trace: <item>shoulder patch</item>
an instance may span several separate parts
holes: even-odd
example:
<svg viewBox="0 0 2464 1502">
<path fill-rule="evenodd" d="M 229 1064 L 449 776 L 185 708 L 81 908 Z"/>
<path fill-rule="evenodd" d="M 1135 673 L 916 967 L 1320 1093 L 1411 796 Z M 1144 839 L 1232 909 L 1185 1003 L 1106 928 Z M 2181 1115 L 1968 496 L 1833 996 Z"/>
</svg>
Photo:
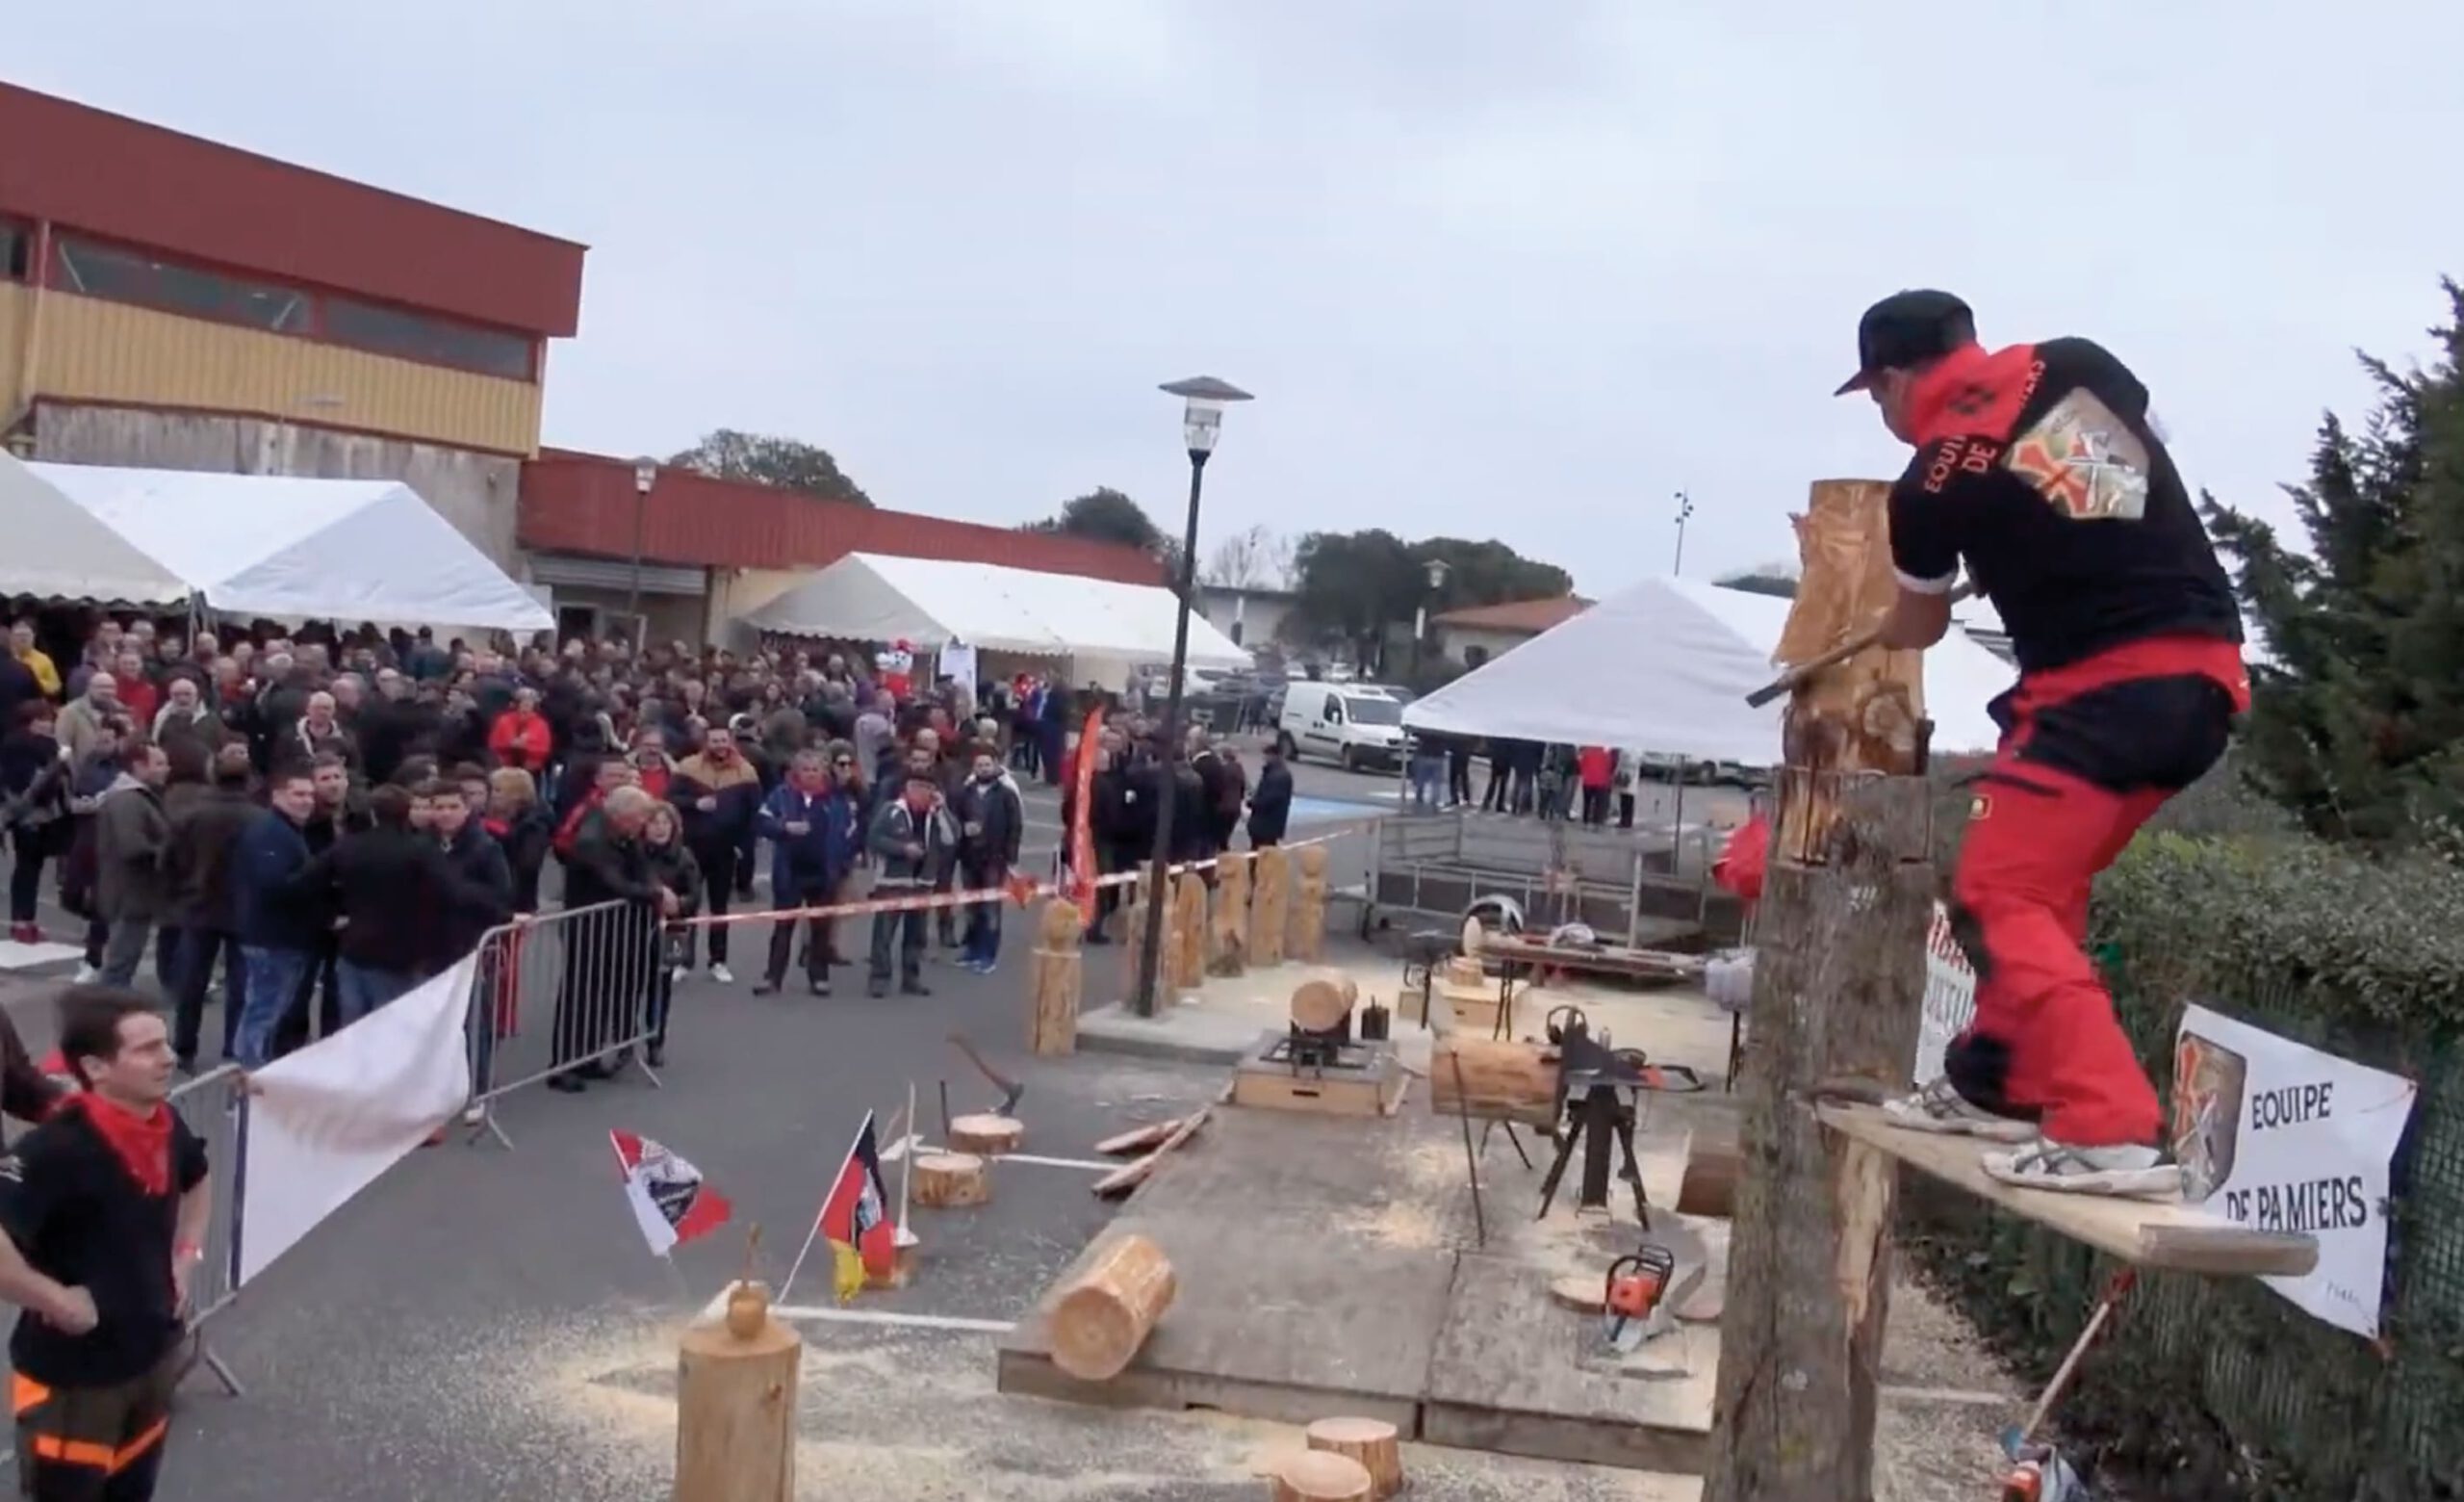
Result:
<svg viewBox="0 0 2464 1502">
<path fill-rule="evenodd" d="M 2006 466 L 2062 514 L 2072 520 L 2139 520 L 2144 515 L 2148 487 L 2149 454 L 2135 433 L 2092 392 L 2081 387 L 2067 394 L 2010 446 Z"/>
<path fill-rule="evenodd" d="M 17 1184 L 24 1183 L 24 1163 L 16 1153 L 12 1152 L 0 1156 L 0 1181 Z"/>
</svg>

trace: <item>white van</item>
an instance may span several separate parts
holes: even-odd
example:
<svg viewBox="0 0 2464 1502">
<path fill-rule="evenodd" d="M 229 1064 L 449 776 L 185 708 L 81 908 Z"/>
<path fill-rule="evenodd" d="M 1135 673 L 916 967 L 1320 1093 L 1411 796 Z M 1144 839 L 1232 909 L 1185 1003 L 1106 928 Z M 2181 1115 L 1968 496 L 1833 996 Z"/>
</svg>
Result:
<svg viewBox="0 0 2464 1502">
<path fill-rule="evenodd" d="M 1276 733 L 1285 758 L 1296 761 L 1308 754 L 1322 757 L 1353 770 L 1372 765 L 1395 766 L 1401 759 L 1405 743 L 1401 704 L 1378 692 L 1345 685 L 1317 682 L 1289 682 Z"/>
</svg>

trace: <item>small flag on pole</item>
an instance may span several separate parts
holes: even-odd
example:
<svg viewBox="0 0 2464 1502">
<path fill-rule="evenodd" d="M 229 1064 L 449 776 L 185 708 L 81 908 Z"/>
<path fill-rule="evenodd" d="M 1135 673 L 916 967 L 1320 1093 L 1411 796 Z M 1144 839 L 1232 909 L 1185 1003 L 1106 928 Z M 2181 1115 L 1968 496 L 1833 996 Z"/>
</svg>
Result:
<svg viewBox="0 0 2464 1502">
<path fill-rule="evenodd" d="M 676 1246 L 708 1233 L 727 1222 L 732 1211 L 728 1201 L 706 1185 L 699 1169 L 654 1141 L 623 1131 L 610 1131 L 610 1139 L 624 1177 L 627 1200 L 654 1256 L 667 1257 Z"/>
<path fill-rule="evenodd" d="M 889 1221 L 873 1114 L 868 1112 L 821 1208 L 817 1224 L 818 1232 L 831 1243 L 834 1260 L 834 1290 L 840 1304 L 850 1302 L 869 1275 L 887 1277 L 895 1268 L 895 1230 Z"/>
</svg>

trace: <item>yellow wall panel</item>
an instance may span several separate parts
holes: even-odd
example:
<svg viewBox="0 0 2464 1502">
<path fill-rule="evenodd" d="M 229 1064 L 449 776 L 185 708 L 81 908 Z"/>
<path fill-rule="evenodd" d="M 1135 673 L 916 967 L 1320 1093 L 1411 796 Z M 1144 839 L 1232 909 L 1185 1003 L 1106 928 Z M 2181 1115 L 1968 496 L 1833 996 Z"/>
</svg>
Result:
<svg viewBox="0 0 2464 1502">
<path fill-rule="evenodd" d="M 22 399 L 18 386 L 30 294 L 24 287 L 0 281 L 0 425 L 5 425 L 17 411 Z"/>
<path fill-rule="evenodd" d="M 35 391 L 47 398 L 237 412 L 411 437 L 445 445 L 529 455 L 537 449 L 541 405 L 539 386 L 85 297 L 53 293 L 46 303 Z"/>
</svg>

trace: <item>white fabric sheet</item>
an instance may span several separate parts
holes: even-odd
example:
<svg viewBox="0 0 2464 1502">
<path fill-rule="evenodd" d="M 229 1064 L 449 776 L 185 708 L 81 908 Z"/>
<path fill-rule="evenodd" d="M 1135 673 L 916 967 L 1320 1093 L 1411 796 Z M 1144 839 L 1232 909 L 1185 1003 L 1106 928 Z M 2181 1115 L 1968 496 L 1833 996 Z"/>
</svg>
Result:
<svg viewBox="0 0 2464 1502">
<path fill-rule="evenodd" d="M 1585 744 L 1759 766 L 1773 764 L 1780 753 L 1783 701 L 1753 710 L 1744 696 L 1775 676 L 1772 658 L 1791 602 L 1693 581 L 1660 578 L 1636 583 L 1407 707 L 1404 723 L 1415 730 Z M 2015 671 L 1956 628 L 1925 657 L 1926 712 L 1936 722 L 1932 749 L 1944 754 L 1991 751 L 1999 736 L 1984 706 L 2015 681 Z"/>
<path fill-rule="evenodd" d="M 204 596 L 211 609 L 238 616 L 533 630 L 552 629 L 554 616 L 521 584 L 503 573 L 410 487 L 398 481 L 338 479 L 38 463 L 26 469 Z"/>
<path fill-rule="evenodd" d="M 240 1282 L 250 1281 L 463 1108 L 470 1095 L 471 1081 L 464 1023 L 477 965 L 475 954 L 343 1030 L 253 1075 L 243 1191 Z"/>
<path fill-rule="evenodd" d="M 143 606 L 170 606 L 185 600 L 192 591 L 187 582 L 100 520 L 29 466 L 0 451 L 0 598 L 14 596 Z"/>
<path fill-rule="evenodd" d="M 987 651 L 1125 660 L 1133 664 L 1169 660 L 1178 598 L 1168 589 L 987 564 L 852 553 L 746 617 L 757 631 L 870 641 L 905 640 L 923 651 L 959 640 Z M 1245 666 L 1250 656 L 1194 611 L 1190 620 L 1189 661 L 1201 666 Z"/>
</svg>

